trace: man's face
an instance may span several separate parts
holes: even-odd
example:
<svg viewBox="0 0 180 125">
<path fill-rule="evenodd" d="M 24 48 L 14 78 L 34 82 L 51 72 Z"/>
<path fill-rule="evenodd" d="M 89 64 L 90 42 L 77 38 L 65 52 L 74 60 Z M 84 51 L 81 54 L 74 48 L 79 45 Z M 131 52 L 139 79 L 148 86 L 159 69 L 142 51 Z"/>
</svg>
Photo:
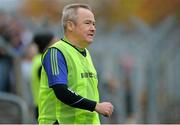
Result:
<svg viewBox="0 0 180 125">
<path fill-rule="evenodd" d="M 77 19 L 75 24 L 74 33 L 75 37 L 76 37 L 78 42 L 84 46 L 88 46 L 91 42 L 92 43 L 95 33 L 95 19 L 93 14 L 90 10 L 82 8 L 79 8 L 77 11 L 77 16 L 78 14 Z"/>
</svg>

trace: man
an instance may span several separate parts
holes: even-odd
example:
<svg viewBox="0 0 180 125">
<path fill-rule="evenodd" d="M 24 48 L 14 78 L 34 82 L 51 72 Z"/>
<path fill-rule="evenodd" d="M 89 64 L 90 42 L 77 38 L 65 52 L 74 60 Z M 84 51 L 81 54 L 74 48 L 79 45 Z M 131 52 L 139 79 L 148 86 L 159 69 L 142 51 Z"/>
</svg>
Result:
<svg viewBox="0 0 180 125">
<path fill-rule="evenodd" d="M 32 90 L 33 99 L 35 107 L 35 117 L 37 120 L 38 116 L 38 105 L 39 89 L 40 83 L 41 67 L 42 69 L 41 62 L 41 57 L 44 51 L 49 45 L 53 43 L 54 35 L 50 32 L 40 32 L 42 33 L 38 33 L 34 36 L 33 41 L 37 46 L 38 48 L 38 54 L 33 58 L 32 65 L 32 71 L 31 92 Z"/>
<path fill-rule="evenodd" d="M 86 48 L 88 45 L 92 43 L 95 32 L 95 21 L 94 16 L 91 9 L 88 5 L 82 4 L 73 4 L 65 6 L 63 10 L 62 18 L 62 22 L 64 29 L 64 38 L 52 45 L 45 53 L 42 60 L 43 65 L 41 74 L 39 112 L 39 124 L 53 124 L 56 120 L 61 124 L 100 124 L 98 113 L 99 113 L 107 117 L 110 117 L 113 111 L 113 105 L 109 102 L 105 102 L 99 103 L 99 97 L 97 85 L 98 84 L 97 75 L 96 71 L 91 60 L 90 54 Z"/>
</svg>

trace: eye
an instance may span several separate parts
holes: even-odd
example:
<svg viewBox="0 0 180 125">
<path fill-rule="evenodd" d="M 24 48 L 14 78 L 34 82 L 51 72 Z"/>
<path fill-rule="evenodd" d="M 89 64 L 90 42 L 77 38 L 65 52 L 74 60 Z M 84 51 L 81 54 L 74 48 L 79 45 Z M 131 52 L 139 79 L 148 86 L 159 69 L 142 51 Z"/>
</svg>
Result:
<svg viewBox="0 0 180 125">
<path fill-rule="evenodd" d="M 85 22 L 85 24 L 90 24 L 90 22 Z"/>
</svg>

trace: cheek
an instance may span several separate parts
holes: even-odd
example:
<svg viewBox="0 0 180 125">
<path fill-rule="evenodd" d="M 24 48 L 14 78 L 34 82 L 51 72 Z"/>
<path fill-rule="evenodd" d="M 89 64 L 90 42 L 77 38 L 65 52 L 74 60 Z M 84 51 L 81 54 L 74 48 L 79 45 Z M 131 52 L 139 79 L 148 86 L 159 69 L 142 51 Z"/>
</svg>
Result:
<svg viewBox="0 0 180 125">
<path fill-rule="evenodd" d="M 78 27 L 76 30 L 77 35 L 80 37 L 87 37 L 88 29 L 89 28 L 85 27 L 81 26 L 82 27 Z"/>
<path fill-rule="evenodd" d="M 85 37 L 86 36 L 86 32 L 88 31 L 84 30 L 86 29 L 80 28 L 77 33 L 81 36 Z"/>
</svg>

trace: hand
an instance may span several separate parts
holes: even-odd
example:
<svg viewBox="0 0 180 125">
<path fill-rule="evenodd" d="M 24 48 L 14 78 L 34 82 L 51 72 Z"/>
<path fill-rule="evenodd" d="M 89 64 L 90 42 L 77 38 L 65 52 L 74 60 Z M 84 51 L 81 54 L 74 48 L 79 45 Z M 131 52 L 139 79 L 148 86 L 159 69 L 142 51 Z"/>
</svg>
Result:
<svg viewBox="0 0 180 125">
<path fill-rule="evenodd" d="M 101 114 L 106 117 L 110 117 L 112 115 L 113 109 L 113 105 L 109 102 L 103 102 L 101 103 L 97 103 L 95 109 L 95 111 Z"/>
</svg>

